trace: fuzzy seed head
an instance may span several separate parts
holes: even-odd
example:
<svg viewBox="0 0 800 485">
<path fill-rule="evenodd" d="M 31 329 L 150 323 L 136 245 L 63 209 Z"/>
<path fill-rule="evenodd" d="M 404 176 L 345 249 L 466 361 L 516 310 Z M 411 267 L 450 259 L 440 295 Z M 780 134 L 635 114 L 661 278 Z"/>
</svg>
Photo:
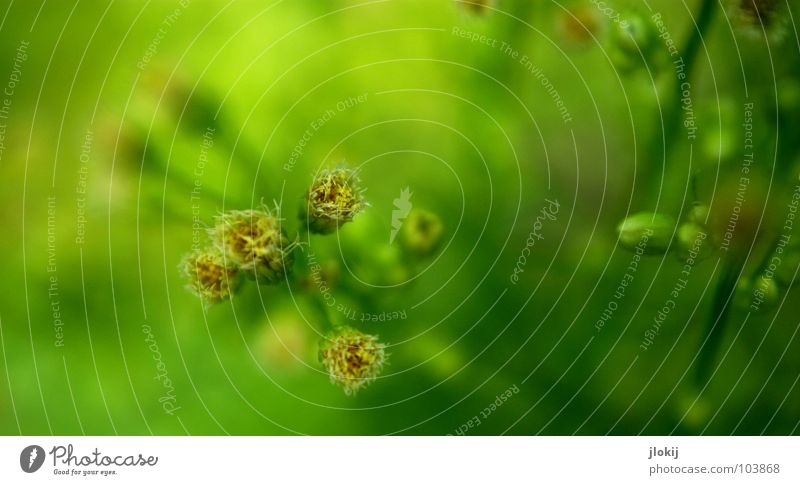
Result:
<svg viewBox="0 0 800 485">
<path fill-rule="evenodd" d="M 266 209 L 258 210 L 230 211 L 216 218 L 216 227 L 211 229 L 211 235 L 215 243 L 242 272 L 264 283 L 275 283 L 281 281 L 291 270 L 294 260 L 293 251 L 298 243 L 289 240 L 281 225 L 281 220 Z"/>
<path fill-rule="evenodd" d="M 217 303 L 223 300 L 230 298 L 237 288 L 239 283 L 237 268 L 229 262 L 227 265 L 224 256 L 216 247 L 190 253 L 184 258 L 181 264 L 181 268 L 189 281 L 188 287 L 190 291 L 210 304 Z"/>
<path fill-rule="evenodd" d="M 341 167 L 323 170 L 314 180 L 306 195 L 301 212 L 301 218 L 306 222 L 310 232 L 320 234 L 329 234 L 335 231 L 343 224 L 350 221 L 367 205 L 364 199 L 356 171 Z"/>
<path fill-rule="evenodd" d="M 345 394 L 352 395 L 375 380 L 380 373 L 387 359 L 385 345 L 379 342 L 377 336 L 365 334 L 349 327 L 343 327 L 333 332 L 322 345 L 319 354 L 320 360 L 330 376 L 331 382 L 343 387 Z"/>
</svg>

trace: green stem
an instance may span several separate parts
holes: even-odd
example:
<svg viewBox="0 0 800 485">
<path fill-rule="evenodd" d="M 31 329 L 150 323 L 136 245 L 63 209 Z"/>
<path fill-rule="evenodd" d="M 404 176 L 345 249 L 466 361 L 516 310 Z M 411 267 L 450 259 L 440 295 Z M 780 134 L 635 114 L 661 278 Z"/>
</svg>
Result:
<svg viewBox="0 0 800 485">
<path fill-rule="evenodd" d="M 647 155 L 661 151 L 663 155 L 660 164 L 655 167 L 648 163 L 643 164 L 642 178 L 646 183 L 651 185 L 646 195 L 651 205 L 655 202 L 654 198 L 660 193 L 657 186 L 662 180 L 661 176 L 653 177 L 653 168 L 659 168 L 665 178 L 675 137 L 678 128 L 682 126 L 680 119 L 682 112 L 682 99 L 683 93 L 682 84 L 691 80 L 696 61 L 703 38 L 713 19 L 717 4 L 716 0 L 703 0 L 695 24 L 695 28 L 691 30 L 680 58 L 684 63 L 685 79 L 679 79 L 675 76 L 673 90 L 664 110 L 663 129 L 654 135 L 648 147 Z M 661 112 L 659 112 L 658 124 L 662 123 Z"/>
<path fill-rule="evenodd" d="M 708 381 L 721 343 L 725 328 L 728 322 L 728 317 L 734 294 L 743 263 L 738 257 L 736 260 L 724 260 L 720 276 L 715 291 L 712 309 L 708 319 L 705 333 L 706 338 L 699 352 L 695 376 L 697 385 L 703 385 Z"/>
</svg>

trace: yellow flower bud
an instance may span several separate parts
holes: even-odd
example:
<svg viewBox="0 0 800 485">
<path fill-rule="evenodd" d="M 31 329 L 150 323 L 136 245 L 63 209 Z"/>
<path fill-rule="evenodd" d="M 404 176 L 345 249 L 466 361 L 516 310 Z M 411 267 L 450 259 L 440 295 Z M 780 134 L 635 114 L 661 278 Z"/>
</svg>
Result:
<svg viewBox="0 0 800 485">
<path fill-rule="evenodd" d="M 256 210 L 230 211 L 216 218 L 216 225 L 210 232 L 215 243 L 242 272 L 264 283 L 275 283 L 284 279 L 291 270 L 294 260 L 293 251 L 298 242 L 290 241 L 281 225 L 281 220 L 266 209 Z"/>
<path fill-rule="evenodd" d="M 337 230 L 341 225 L 352 220 L 367 204 L 364 200 L 360 186 L 360 180 L 354 170 L 341 167 L 323 170 L 315 179 L 307 192 L 300 211 L 300 217 L 306 224 L 310 232 L 320 234 L 329 234 Z"/>
<path fill-rule="evenodd" d="M 239 285 L 240 280 L 238 276 L 236 267 L 228 261 L 227 264 L 221 252 L 216 248 L 212 248 L 194 252 L 186 256 L 181 263 L 181 267 L 188 280 L 188 289 L 196 295 L 210 304 L 216 303 L 231 297 Z"/>
<path fill-rule="evenodd" d="M 321 346 L 319 354 L 321 362 L 329 374 L 331 382 L 343 387 L 345 394 L 352 395 L 375 380 L 380 373 L 387 359 L 385 345 L 379 342 L 376 336 L 365 334 L 349 327 L 341 327 L 330 334 Z"/>
</svg>

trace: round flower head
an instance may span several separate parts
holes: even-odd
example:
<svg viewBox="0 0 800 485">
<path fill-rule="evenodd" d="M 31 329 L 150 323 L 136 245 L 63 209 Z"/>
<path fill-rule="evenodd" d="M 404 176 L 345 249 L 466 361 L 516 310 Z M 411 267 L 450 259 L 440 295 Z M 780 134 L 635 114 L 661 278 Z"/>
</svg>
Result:
<svg viewBox="0 0 800 485">
<path fill-rule="evenodd" d="M 367 205 L 363 198 L 362 190 L 359 186 L 360 181 L 355 170 L 339 167 L 324 170 L 315 178 L 307 193 L 301 209 L 300 217 L 305 221 L 310 232 L 320 234 L 329 234 L 335 231 L 343 224 L 350 221 Z"/>
<path fill-rule="evenodd" d="M 181 268 L 189 280 L 188 289 L 208 303 L 216 303 L 232 296 L 239 284 L 239 280 L 236 267 L 229 261 L 227 265 L 223 255 L 218 249 L 213 247 L 200 251 L 196 251 L 186 256 L 181 263 Z"/>
<path fill-rule="evenodd" d="M 332 332 L 321 346 L 319 354 L 320 360 L 329 374 L 332 383 L 342 386 L 346 395 L 352 395 L 375 380 L 380 373 L 387 357 L 385 350 L 385 345 L 379 342 L 376 336 L 364 334 L 350 327 L 343 327 Z"/>
<path fill-rule="evenodd" d="M 216 225 L 211 231 L 211 235 L 217 246 L 226 254 L 230 261 L 239 266 L 240 270 L 262 282 L 273 283 L 283 280 L 290 271 L 294 261 L 293 251 L 298 243 L 290 241 L 282 227 L 280 219 L 265 209 L 258 210 L 230 211 L 216 218 Z"/>
</svg>

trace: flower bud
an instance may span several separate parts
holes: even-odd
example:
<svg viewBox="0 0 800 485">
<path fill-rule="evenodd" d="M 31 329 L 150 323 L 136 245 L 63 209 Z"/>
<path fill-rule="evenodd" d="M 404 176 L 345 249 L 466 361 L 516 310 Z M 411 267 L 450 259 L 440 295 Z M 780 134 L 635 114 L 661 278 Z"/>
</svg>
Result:
<svg viewBox="0 0 800 485">
<path fill-rule="evenodd" d="M 324 170 L 315 178 L 306 194 L 300 213 L 300 217 L 306 224 L 310 232 L 318 234 L 329 234 L 337 230 L 341 225 L 352 220 L 367 204 L 363 199 L 362 190 L 359 185 L 360 181 L 355 170 L 340 167 L 338 168 Z"/>
<path fill-rule="evenodd" d="M 712 247 L 708 236 L 708 232 L 705 226 L 692 222 L 685 222 L 678 227 L 676 239 L 680 256 L 684 259 L 700 260 L 710 255 Z"/>
<path fill-rule="evenodd" d="M 781 293 L 781 290 L 775 279 L 762 275 L 756 281 L 754 288 L 754 303 L 758 306 L 767 310 L 776 306 L 779 301 Z"/>
<path fill-rule="evenodd" d="M 267 210 L 230 211 L 216 218 L 216 227 L 211 229 L 211 235 L 215 243 L 241 271 L 265 283 L 275 283 L 284 279 L 291 270 L 294 260 L 293 250 L 298 244 L 289 239 L 281 227 L 281 220 L 273 215 Z"/>
<path fill-rule="evenodd" d="M 642 212 L 630 216 L 620 223 L 617 228 L 620 245 L 630 250 L 636 250 L 640 248 L 646 254 L 664 254 L 669 250 L 676 224 L 675 218 L 661 214 Z"/>
<path fill-rule="evenodd" d="M 800 281 L 800 248 L 796 248 L 788 246 L 784 254 L 780 256 L 780 263 L 775 271 L 775 279 L 782 285 L 787 288 L 790 288 Z"/>
<path fill-rule="evenodd" d="M 181 264 L 181 268 L 189 281 L 187 287 L 193 293 L 210 304 L 217 303 L 232 296 L 238 287 L 240 282 L 236 266 L 229 261 L 226 263 L 224 256 L 217 248 L 214 247 L 191 253 L 184 258 Z"/>
<path fill-rule="evenodd" d="M 715 170 L 720 163 L 724 164 L 736 159 L 739 149 L 739 137 L 741 129 L 741 120 L 740 107 L 729 97 L 720 97 L 712 102 L 708 102 L 700 105 L 698 119 L 708 127 L 700 132 L 699 139 L 703 157 L 698 162 L 704 166 Z"/>
<path fill-rule="evenodd" d="M 441 219 L 435 214 L 431 212 L 414 208 L 409 214 L 400 229 L 399 236 L 399 242 L 405 251 L 416 256 L 424 257 L 429 255 L 436 251 L 442 238 L 443 230 Z"/>
<path fill-rule="evenodd" d="M 656 33 L 649 19 L 638 13 L 629 13 L 623 16 L 620 22 L 614 21 L 609 34 L 608 45 L 611 59 L 618 68 L 624 71 L 630 71 L 649 62 L 650 57 L 657 39 Z"/>
<path fill-rule="evenodd" d="M 686 215 L 686 221 L 694 223 L 701 225 L 705 225 L 707 223 L 709 212 L 708 206 L 702 203 L 696 202 L 692 204 L 692 205 Z"/>
<path fill-rule="evenodd" d="M 690 429 L 694 429 L 698 432 L 703 429 L 708 422 L 715 409 L 706 395 L 695 390 L 685 390 L 677 400 L 677 407 L 683 414 L 683 419 Z"/>
<path fill-rule="evenodd" d="M 795 79 L 789 78 L 792 80 L 783 80 L 777 85 L 776 90 L 778 101 L 778 105 L 781 111 L 782 112 L 796 116 L 800 108 L 800 87 Z"/>
<path fill-rule="evenodd" d="M 773 278 L 761 275 L 754 280 L 747 278 L 741 278 L 737 284 L 734 296 L 734 304 L 744 310 L 759 312 L 763 312 L 772 308 L 778 303 L 780 296 L 780 288 Z"/>
<path fill-rule="evenodd" d="M 376 336 L 364 334 L 350 327 L 341 327 L 330 333 L 320 349 L 319 358 L 329 375 L 332 383 L 342 386 L 346 395 L 352 395 L 375 380 L 380 373 L 387 359 L 385 345 L 379 342 Z"/>
</svg>

